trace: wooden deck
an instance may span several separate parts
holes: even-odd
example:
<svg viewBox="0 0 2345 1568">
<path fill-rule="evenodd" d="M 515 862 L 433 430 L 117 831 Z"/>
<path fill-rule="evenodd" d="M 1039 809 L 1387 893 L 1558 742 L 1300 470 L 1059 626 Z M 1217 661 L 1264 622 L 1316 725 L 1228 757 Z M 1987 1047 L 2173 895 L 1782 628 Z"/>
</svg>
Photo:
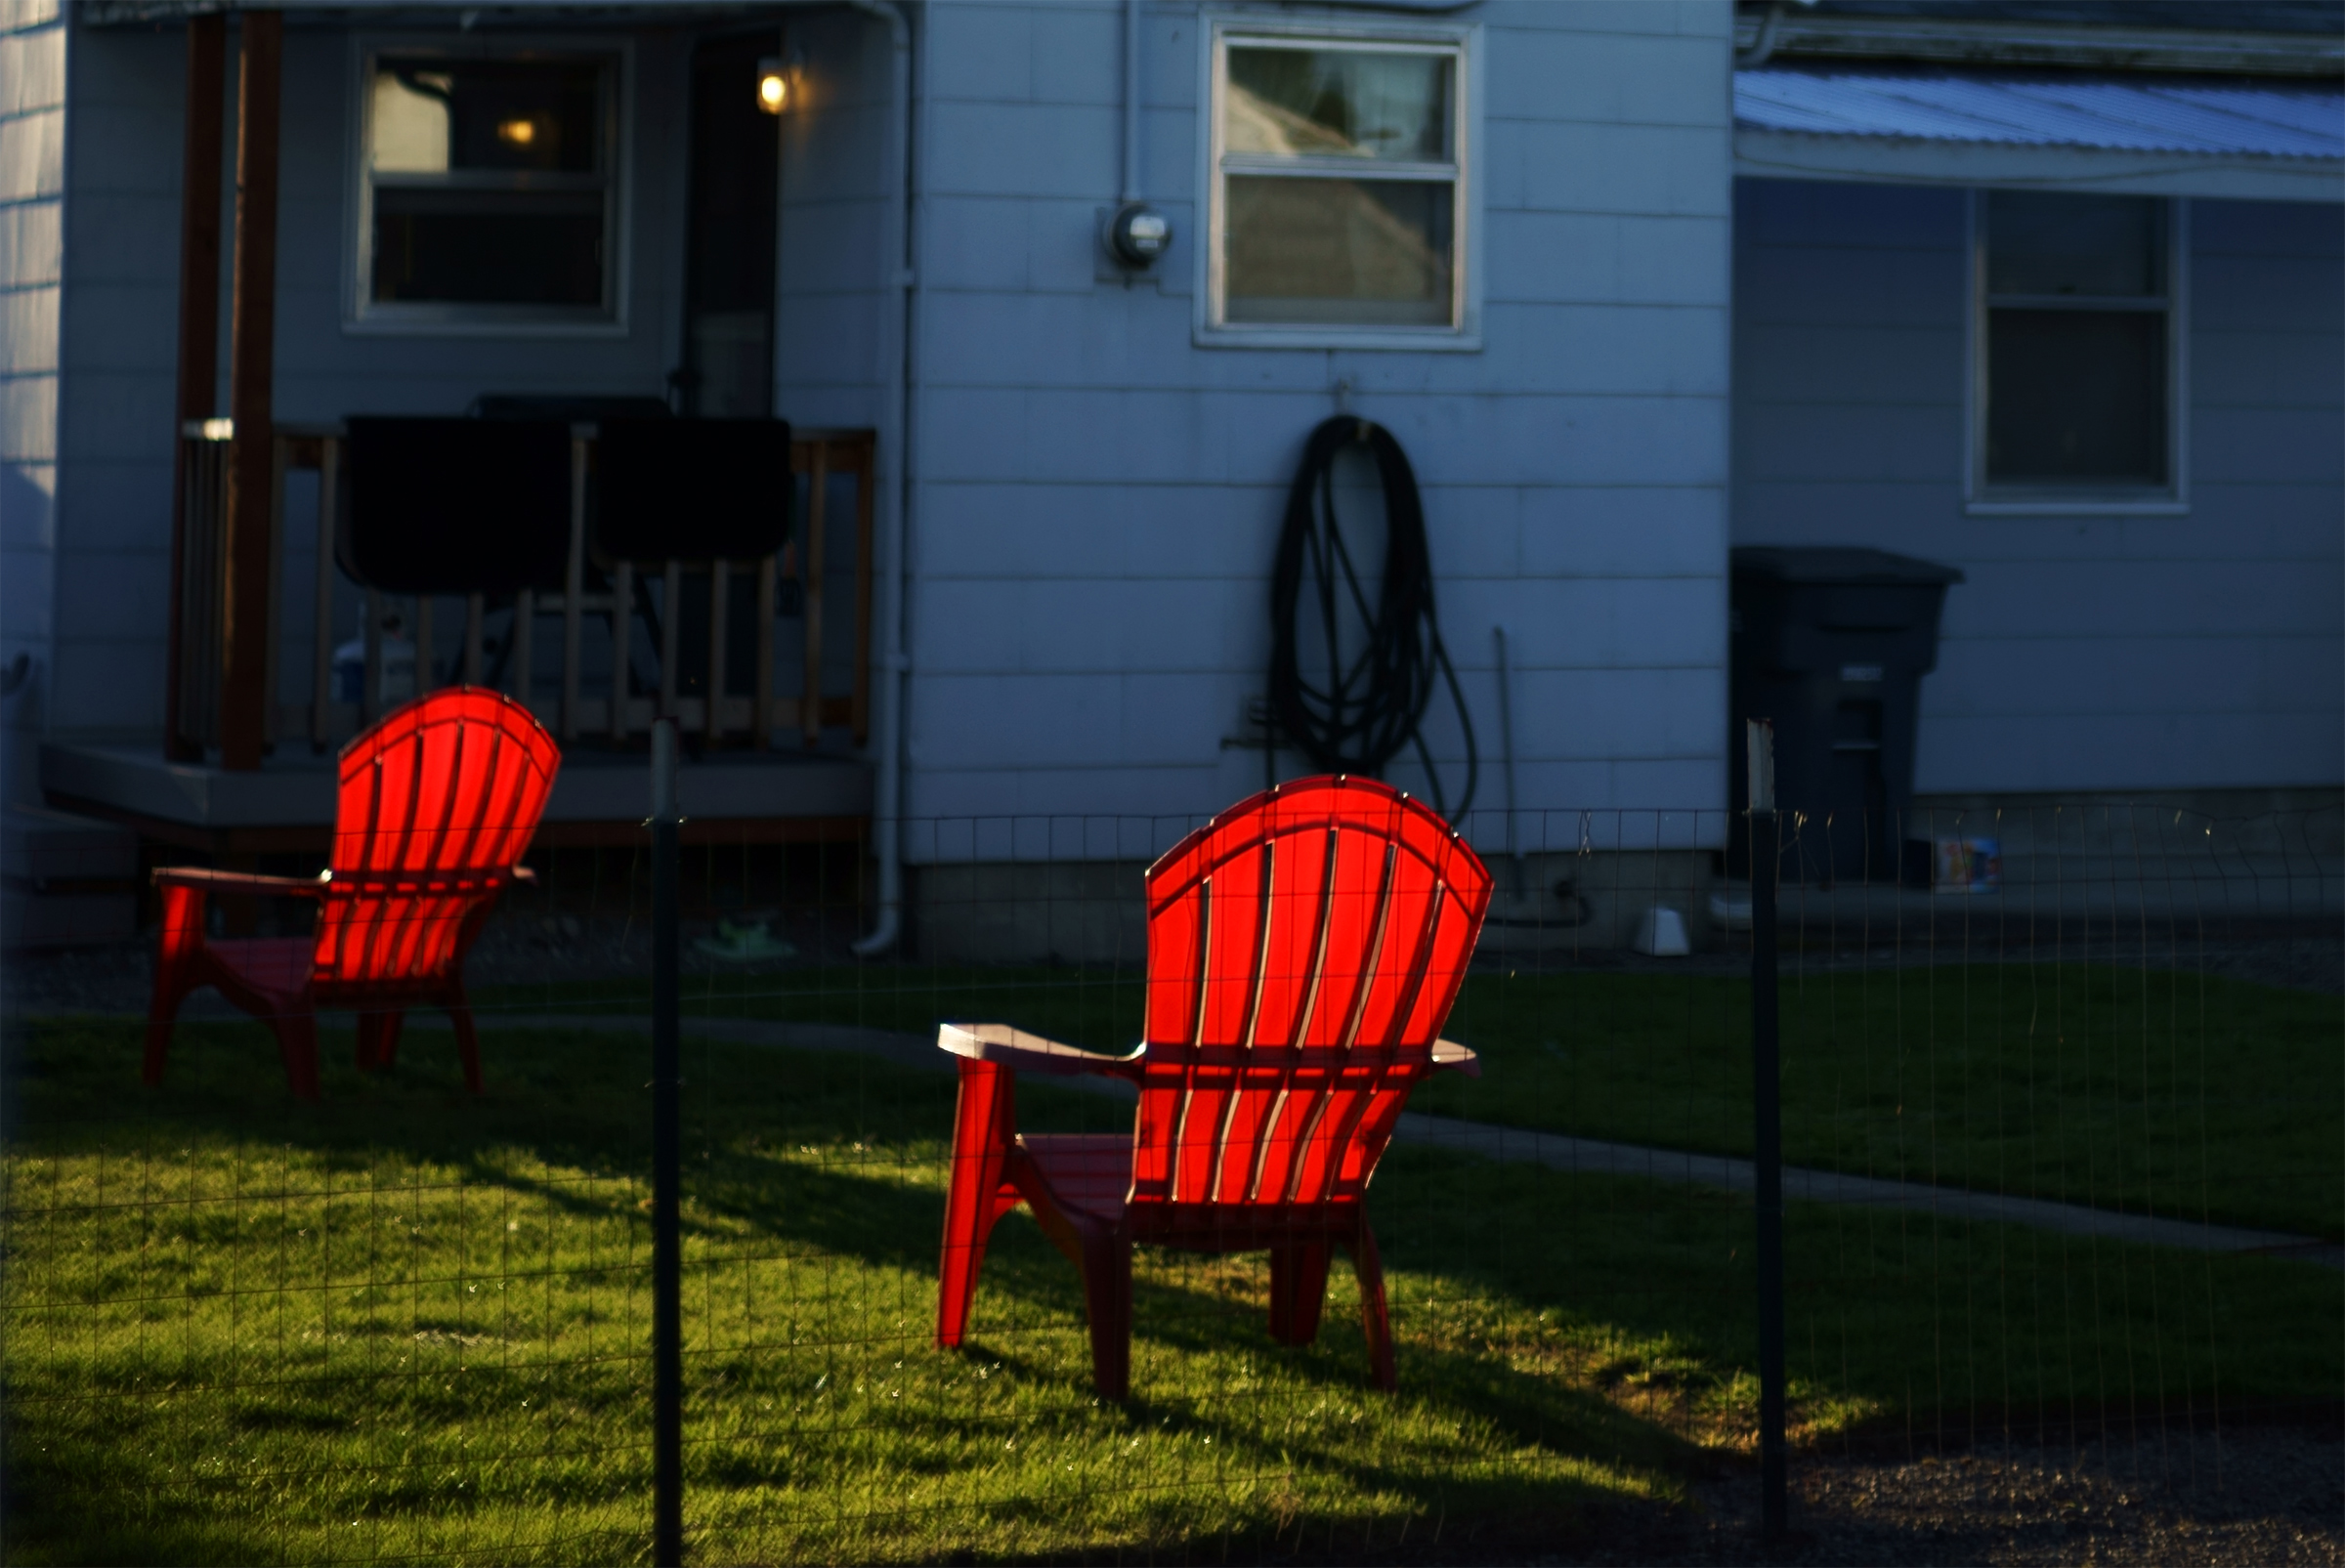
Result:
<svg viewBox="0 0 2345 1568">
<path fill-rule="evenodd" d="M 287 746 L 255 771 L 231 771 L 213 764 L 169 762 L 150 747 L 48 742 L 41 749 L 41 784 L 51 807 L 125 826 L 157 843 L 219 855 L 270 854 L 326 848 L 335 812 L 334 758 Z M 678 784 L 687 842 L 764 843 L 858 840 L 868 833 L 873 795 L 872 768 L 856 758 L 829 753 L 738 750 L 682 759 Z M 635 843 L 650 806 L 648 758 L 638 753 L 578 747 L 569 751 L 535 842 L 549 846 Z"/>
</svg>

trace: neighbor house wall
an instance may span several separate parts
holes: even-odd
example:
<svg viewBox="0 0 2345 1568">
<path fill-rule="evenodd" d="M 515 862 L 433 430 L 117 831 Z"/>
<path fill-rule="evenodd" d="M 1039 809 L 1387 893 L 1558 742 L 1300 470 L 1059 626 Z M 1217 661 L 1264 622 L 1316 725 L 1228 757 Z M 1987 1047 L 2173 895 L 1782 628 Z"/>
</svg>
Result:
<svg viewBox="0 0 2345 1568">
<path fill-rule="evenodd" d="M 1483 760 L 1477 838 L 1502 838 L 1493 623 L 1514 636 L 1519 775 L 1525 806 L 1716 807 L 1724 803 L 1729 9 L 1719 4 L 1491 4 L 1459 15 L 1482 25 L 1483 349 L 1469 353 L 1202 348 L 1191 342 L 1191 276 L 1205 211 L 1197 176 L 1203 19 L 1193 6 L 1144 6 L 1142 188 L 1173 222 L 1175 242 L 1153 275 L 1130 285 L 1097 277 L 1096 216 L 1119 192 L 1122 5 L 953 5 L 930 10 L 919 233 L 908 816 L 951 828 L 911 834 L 914 859 L 1145 858 L 1181 826 L 1262 785 L 1262 753 L 1232 747 L 1269 661 L 1268 575 L 1286 489 L 1309 430 L 1343 406 L 1395 432 L 1423 486 L 1442 632 L 1470 701 Z M 1455 797 L 1460 738 L 1441 696 L 1428 723 Z M 1388 777 L 1422 791 L 1425 780 L 1405 761 Z"/>
<path fill-rule="evenodd" d="M 61 310 L 64 247 L 67 32 L 55 0 L 20 0 L 0 12 L 0 670 L 26 657 L 26 677 L 14 693 L 0 693 L 0 801 L 37 801 L 37 734 L 52 682 L 55 654 L 56 496 L 59 424 Z"/>
<path fill-rule="evenodd" d="M 66 248 L 75 260 L 64 295 L 65 385 L 56 510 L 56 682 L 47 727 L 58 735 L 160 742 L 165 668 L 186 33 L 177 26 L 74 29 Z M 297 13 L 286 26 L 283 68 L 275 398 L 280 423 L 334 421 L 351 414 L 458 414 L 481 393 L 665 394 L 679 329 L 684 148 L 682 109 L 687 41 L 681 33 L 564 31 L 564 42 L 632 41 L 632 88 L 625 119 L 629 293 L 622 334 L 563 337 L 503 332 L 360 334 L 344 328 L 357 55 L 343 27 L 304 25 Z M 310 647 L 316 504 L 314 480 L 297 473 L 288 484 L 280 633 L 291 650 Z M 283 658 L 279 699 L 307 698 L 308 660 Z M 233 193 L 236 28 L 229 32 L 228 150 Z M 223 279 L 219 408 L 226 410 L 229 316 Z M 356 600 L 346 583 L 341 617 L 356 631 Z M 233 230 L 223 232 L 223 274 L 231 272 Z"/>
<path fill-rule="evenodd" d="M 1915 788 L 1936 795 L 2335 784 L 2345 774 L 2345 208 L 2196 199 L 2189 204 L 2188 515 L 1969 516 L 1963 512 L 1966 193 L 1960 190 L 1747 180 L 1736 190 L 1733 538 L 1738 543 L 1867 545 L 1955 564 L 1968 577 L 1946 597 L 1939 670 L 1924 681 Z"/>
</svg>

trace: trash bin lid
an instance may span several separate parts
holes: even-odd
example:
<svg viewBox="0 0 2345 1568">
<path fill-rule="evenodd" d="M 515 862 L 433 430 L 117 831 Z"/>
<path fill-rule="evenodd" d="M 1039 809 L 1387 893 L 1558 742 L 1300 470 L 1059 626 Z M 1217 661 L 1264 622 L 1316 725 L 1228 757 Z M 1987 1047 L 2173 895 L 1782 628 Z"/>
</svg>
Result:
<svg viewBox="0 0 2345 1568">
<path fill-rule="evenodd" d="M 1964 582 L 1964 573 L 1956 568 L 1912 557 L 1862 547 L 1735 546 L 1730 552 L 1732 575 L 1792 583 L 1904 585 L 1940 585 Z"/>
</svg>

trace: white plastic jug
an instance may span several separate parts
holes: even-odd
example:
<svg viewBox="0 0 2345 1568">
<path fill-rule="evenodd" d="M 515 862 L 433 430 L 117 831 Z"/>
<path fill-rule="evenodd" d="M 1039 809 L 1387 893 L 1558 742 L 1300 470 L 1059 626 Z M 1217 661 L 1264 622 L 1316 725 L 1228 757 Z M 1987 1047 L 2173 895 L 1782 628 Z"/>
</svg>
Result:
<svg viewBox="0 0 2345 1568">
<path fill-rule="evenodd" d="M 1647 910 L 1641 918 L 1632 946 L 1640 954 L 1656 956 L 1686 956 L 1691 952 L 1685 925 L 1681 911 L 1667 907 L 1654 907 Z"/>
</svg>

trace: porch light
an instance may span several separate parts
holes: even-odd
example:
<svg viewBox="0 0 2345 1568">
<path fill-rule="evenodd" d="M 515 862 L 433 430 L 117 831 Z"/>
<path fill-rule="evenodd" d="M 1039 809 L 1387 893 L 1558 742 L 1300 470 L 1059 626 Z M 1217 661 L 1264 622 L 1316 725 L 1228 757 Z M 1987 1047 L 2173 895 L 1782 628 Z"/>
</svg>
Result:
<svg viewBox="0 0 2345 1568">
<path fill-rule="evenodd" d="M 757 96 L 760 109 L 770 115 L 779 115 L 787 106 L 789 90 L 785 61 L 779 57 L 766 57 L 757 63 Z"/>
<path fill-rule="evenodd" d="M 499 122 L 496 127 L 496 134 L 499 140 L 515 147 L 527 148 L 533 144 L 536 129 L 533 119 L 527 117 L 516 117 Z"/>
</svg>

